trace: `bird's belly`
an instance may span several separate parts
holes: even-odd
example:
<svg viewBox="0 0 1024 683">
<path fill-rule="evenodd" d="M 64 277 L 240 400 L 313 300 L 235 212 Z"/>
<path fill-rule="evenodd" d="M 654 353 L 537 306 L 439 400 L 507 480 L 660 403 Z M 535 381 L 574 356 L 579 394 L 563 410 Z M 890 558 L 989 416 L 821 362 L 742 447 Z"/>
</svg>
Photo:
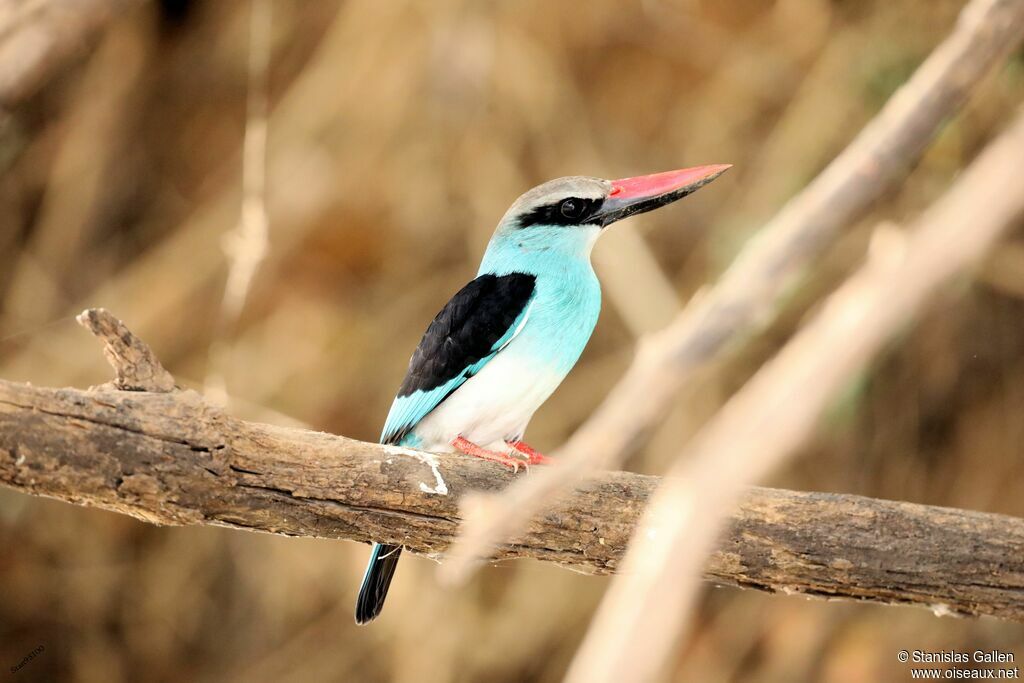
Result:
<svg viewBox="0 0 1024 683">
<path fill-rule="evenodd" d="M 531 359 L 529 354 L 517 352 L 511 347 L 500 353 L 476 375 L 468 380 L 417 425 L 413 431 L 421 442 L 419 448 L 437 451 L 451 450 L 450 443 L 459 436 L 481 446 L 493 448 L 500 445 L 503 440 L 520 437 L 533 414 L 558 386 L 566 374 L 550 364 Z"/>
</svg>

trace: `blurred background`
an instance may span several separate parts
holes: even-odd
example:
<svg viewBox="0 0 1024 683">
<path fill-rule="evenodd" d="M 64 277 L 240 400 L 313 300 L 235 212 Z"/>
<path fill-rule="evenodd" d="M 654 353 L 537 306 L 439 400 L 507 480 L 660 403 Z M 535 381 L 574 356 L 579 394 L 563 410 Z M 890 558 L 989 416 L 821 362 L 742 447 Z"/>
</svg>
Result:
<svg viewBox="0 0 1024 683">
<path fill-rule="evenodd" d="M 752 233 L 841 150 L 950 29 L 963 3 L 951 0 L 679 0 L 548 2 L 266 0 L 246 1 L 168 0 L 130 5 L 89 38 L 66 65 L 0 115 L 0 378 L 79 388 L 110 379 L 99 345 L 71 317 L 86 306 L 106 306 L 152 345 L 176 378 L 244 417 L 375 440 L 419 335 L 450 294 L 470 279 L 497 219 L 521 192 L 547 179 L 572 174 L 620 177 L 707 163 L 731 162 L 736 167 L 714 185 L 670 209 L 621 223 L 602 240 L 593 256 L 606 293 L 601 321 L 581 363 L 531 425 L 530 443 L 551 451 L 591 412 L 628 364 L 638 336 L 664 326 L 697 290 L 723 270 Z M 383 617 L 367 629 L 353 626 L 353 600 L 368 552 L 367 546 L 206 528 L 155 528 L 129 518 L 0 490 L 0 665 L 8 669 L 41 644 L 46 649 L 14 675 L 23 680 L 128 681 L 557 681 L 562 674 L 608 581 L 525 560 L 486 569 L 464 590 L 442 591 L 428 559 L 404 559 Z M 945 292 L 835 404 L 810 445 L 770 485 L 851 493 L 1024 516 L 1024 234 L 1019 230 L 973 274 Z M 692 637 L 679 652 L 673 679 L 701 681 L 873 681 L 909 679 L 897 649 L 1000 649 L 1024 658 L 1024 625 L 937 617 L 927 610 L 825 602 L 708 586 Z M 659 473 L 689 435 L 787 339 L 821 297 L 862 260 L 871 227 L 881 220 L 906 221 L 940 195 L 957 173 L 1005 124 L 1024 98 L 1024 56 L 1020 52 L 978 87 L 968 106 L 948 123 L 908 180 L 821 258 L 768 333 L 701 373 L 629 469 Z M 268 106 L 265 192 L 259 192 L 261 102 Z M 240 225 L 247 127 L 251 211 Z M 262 216 L 268 228 L 265 250 L 258 238 Z"/>
</svg>

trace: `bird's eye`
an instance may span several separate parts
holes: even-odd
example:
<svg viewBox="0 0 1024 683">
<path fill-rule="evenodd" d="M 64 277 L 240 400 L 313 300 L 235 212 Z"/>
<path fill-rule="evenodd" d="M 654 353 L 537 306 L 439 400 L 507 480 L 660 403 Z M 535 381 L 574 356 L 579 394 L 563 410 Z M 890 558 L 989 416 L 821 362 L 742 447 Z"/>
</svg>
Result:
<svg viewBox="0 0 1024 683">
<path fill-rule="evenodd" d="M 575 220 L 581 218 L 585 212 L 586 206 L 584 202 L 577 199 L 570 198 L 562 201 L 559 206 L 559 211 L 564 217 Z"/>
</svg>

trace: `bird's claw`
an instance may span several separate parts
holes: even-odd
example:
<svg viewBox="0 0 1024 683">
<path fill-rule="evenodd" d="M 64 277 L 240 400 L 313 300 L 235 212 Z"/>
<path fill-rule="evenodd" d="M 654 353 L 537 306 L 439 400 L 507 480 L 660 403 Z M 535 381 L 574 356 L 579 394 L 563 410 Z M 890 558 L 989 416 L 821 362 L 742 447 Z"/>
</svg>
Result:
<svg viewBox="0 0 1024 683">
<path fill-rule="evenodd" d="M 494 462 L 508 468 L 514 473 L 518 473 L 520 467 L 524 467 L 528 473 L 530 463 L 512 455 L 486 449 L 462 437 L 459 437 L 451 442 L 453 447 L 463 453 L 489 461 Z"/>
<path fill-rule="evenodd" d="M 550 464 L 551 459 L 543 454 L 537 451 L 528 445 L 521 441 L 516 441 L 512 442 L 507 442 L 509 447 L 527 459 L 527 465 L 545 465 Z"/>
</svg>

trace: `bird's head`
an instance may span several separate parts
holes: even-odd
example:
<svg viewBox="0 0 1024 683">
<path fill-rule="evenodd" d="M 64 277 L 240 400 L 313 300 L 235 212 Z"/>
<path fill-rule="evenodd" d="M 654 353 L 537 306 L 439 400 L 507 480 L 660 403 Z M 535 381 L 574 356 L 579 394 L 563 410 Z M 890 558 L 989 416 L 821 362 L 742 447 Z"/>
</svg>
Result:
<svg viewBox="0 0 1024 683">
<path fill-rule="evenodd" d="M 602 230 L 616 221 L 666 205 L 692 193 L 721 175 L 731 165 L 707 165 L 649 175 L 613 180 L 582 176 L 571 176 L 548 181 L 526 192 L 513 203 L 499 224 L 489 249 L 507 257 L 509 251 L 543 252 L 562 252 L 571 255 L 587 255 Z"/>
</svg>

